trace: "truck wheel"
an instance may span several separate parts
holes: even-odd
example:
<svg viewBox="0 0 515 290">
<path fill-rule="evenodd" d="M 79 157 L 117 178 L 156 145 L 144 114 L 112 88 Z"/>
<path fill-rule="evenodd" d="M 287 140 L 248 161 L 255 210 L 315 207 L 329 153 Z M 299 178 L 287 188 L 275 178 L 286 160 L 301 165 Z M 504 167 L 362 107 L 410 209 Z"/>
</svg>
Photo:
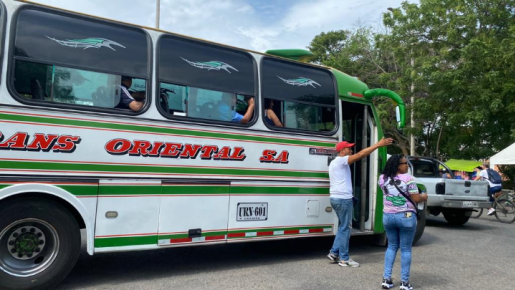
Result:
<svg viewBox="0 0 515 290">
<path fill-rule="evenodd" d="M 412 245 L 414 245 L 419 241 L 423 234 L 425 229 L 426 223 L 426 214 L 424 210 L 421 214 L 420 220 L 417 221 L 417 227 L 416 231 Z"/>
<path fill-rule="evenodd" d="M 447 212 L 443 212 L 444 217 L 449 224 L 453 225 L 457 225 L 457 226 L 465 224 L 469 219 L 470 218 L 470 214 L 468 214 L 468 216 L 466 211 L 456 210 L 458 211 Z"/>
<path fill-rule="evenodd" d="M 70 212 L 58 203 L 49 200 L 32 198 L 22 198 L 8 201 L 0 205 L 0 281 L 2 281 L 0 288 L 5 289 L 49 289 L 61 282 L 71 270 L 75 264 L 79 255 L 81 242 L 79 225 Z"/>
</svg>

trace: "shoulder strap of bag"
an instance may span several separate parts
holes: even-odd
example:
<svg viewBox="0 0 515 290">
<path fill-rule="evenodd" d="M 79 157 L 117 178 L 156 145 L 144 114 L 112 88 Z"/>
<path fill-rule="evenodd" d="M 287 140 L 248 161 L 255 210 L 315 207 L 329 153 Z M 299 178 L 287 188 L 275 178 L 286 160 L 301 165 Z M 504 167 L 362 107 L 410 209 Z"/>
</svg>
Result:
<svg viewBox="0 0 515 290">
<path fill-rule="evenodd" d="M 393 179 L 391 179 L 391 183 L 393 183 L 393 184 L 399 192 L 400 193 L 415 207 L 416 213 L 418 216 L 418 208 L 417 204 L 413 201 L 409 195 L 409 194 L 404 193 L 397 185 Z"/>
</svg>

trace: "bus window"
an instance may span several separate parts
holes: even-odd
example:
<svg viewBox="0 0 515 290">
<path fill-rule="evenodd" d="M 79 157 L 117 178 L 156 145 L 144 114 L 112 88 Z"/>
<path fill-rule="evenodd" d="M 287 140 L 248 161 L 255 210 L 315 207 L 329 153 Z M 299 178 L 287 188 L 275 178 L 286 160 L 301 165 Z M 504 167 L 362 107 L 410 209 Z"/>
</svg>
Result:
<svg viewBox="0 0 515 290">
<path fill-rule="evenodd" d="M 171 84 L 161 83 L 161 93 L 160 104 L 162 110 L 173 116 L 229 122 L 235 122 L 233 112 L 241 115 L 245 114 L 248 108 L 248 97 L 231 93 L 222 92 Z"/>
<path fill-rule="evenodd" d="M 334 131 L 336 126 L 336 102 L 337 98 L 333 80 L 329 72 L 325 70 L 287 62 L 270 58 L 264 58 L 262 62 L 262 94 L 264 98 L 265 104 L 269 104 L 269 100 L 273 101 L 273 111 L 284 128 L 296 130 L 318 132 L 325 132 L 330 133 Z M 282 126 L 278 126 L 269 120 L 267 116 L 264 116 L 265 124 L 271 128 L 275 129 Z M 271 108 L 266 108 L 263 113 L 264 113 Z"/>
<path fill-rule="evenodd" d="M 101 73 L 43 64 L 19 61 L 15 71 L 15 88 L 18 93 L 25 98 L 30 99 L 49 102 L 106 108 L 116 108 L 120 101 L 120 76 L 116 75 Z"/>
<path fill-rule="evenodd" d="M 143 102 L 145 98 L 148 78 L 148 66 L 147 37 L 144 32 L 136 29 L 107 24 L 70 15 L 24 8 L 18 15 L 16 24 L 14 56 L 14 78 L 12 82 L 20 100 L 53 106 L 72 105 L 83 108 L 112 109 L 130 111 L 126 98 L 132 98 L 136 101 Z M 132 79 L 132 85 L 126 88 L 130 96 L 124 98 L 123 77 Z"/>
<path fill-rule="evenodd" d="M 4 40 L 4 28 L 6 19 L 5 12 L 5 7 L 3 3 L 4 2 L 0 2 L 0 59 L 4 60 L 3 59 L 3 54 L 4 50 L 3 47 L 4 43 L 3 38 Z M 1 73 L 2 64 L 0 64 L 0 71 Z"/>
<path fill-rule="evenodd" d="M 174 36 L 164 36 L 158 42 L 159 52 L 158 68 L 160 81 L 160 93 L 158 102 L 160 111 L 168 118 L 183 117 L 199 120 L 213 120 L 231 123 L 238 123 L 238 116 L 245 116 L 249 105 L 248 101 L 256 95 L 255 68 L 253 59 L 249 54 L 224 47 L 181 38 Z"/>
</svg>

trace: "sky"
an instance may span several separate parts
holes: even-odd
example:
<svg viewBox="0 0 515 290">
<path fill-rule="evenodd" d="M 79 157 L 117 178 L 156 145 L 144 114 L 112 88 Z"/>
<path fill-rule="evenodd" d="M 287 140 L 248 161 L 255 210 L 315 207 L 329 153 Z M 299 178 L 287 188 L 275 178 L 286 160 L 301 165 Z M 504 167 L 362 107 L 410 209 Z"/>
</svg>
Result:
<svg viewBox="0 0 515 290">
<path fill-rule="evenodd" d="M 333 30 L 352 29 L 360 25 L 380 27 L 382 14 L 387 12 L 388 7 L 398 8 L 403 0 L 262 0 L 161 0 L 160 25 L 161 29 L 198 38 L 261 52 L 271 49 L 298 48 L 305 49 L 314 37 L 322 32 L 328 32 Z M 85 1 L 69 0 L 31 0 L 36 2 L 61 8 L 140 25 L 155 27 L 156 7 L 156 0 L 89 0 Z M 418 3 L 418 0 L 410 0 L 411 3 Z"/>
</svg>

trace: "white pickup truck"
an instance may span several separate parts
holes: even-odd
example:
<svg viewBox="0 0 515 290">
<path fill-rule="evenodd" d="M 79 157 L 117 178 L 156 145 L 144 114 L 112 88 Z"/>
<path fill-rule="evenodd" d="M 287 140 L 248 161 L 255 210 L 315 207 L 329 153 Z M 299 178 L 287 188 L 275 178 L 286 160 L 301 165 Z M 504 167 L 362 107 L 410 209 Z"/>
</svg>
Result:
<svg viewBox="0 0 515 290">
<path fill-rule="evenodd" d="M 407 158 L 410 170 L 409 173 L 414 176 L 417 182 L 425 185 L 428 194 L 427 209 L 426 213 L 436 216 L 442 213 L 447 222 L 454 225 L 464 225 L 469 219 L 474 208 L 487 208 L 491 205 L 488 195 L 488 181 L 482 181 L 447 179 L 442 178 L 440 168 L 444 168 L 450 173 L 453 179 L 452 171 L 443 163 L 433 158 L 428 157 L 408 156 Z"/>
</svg>

